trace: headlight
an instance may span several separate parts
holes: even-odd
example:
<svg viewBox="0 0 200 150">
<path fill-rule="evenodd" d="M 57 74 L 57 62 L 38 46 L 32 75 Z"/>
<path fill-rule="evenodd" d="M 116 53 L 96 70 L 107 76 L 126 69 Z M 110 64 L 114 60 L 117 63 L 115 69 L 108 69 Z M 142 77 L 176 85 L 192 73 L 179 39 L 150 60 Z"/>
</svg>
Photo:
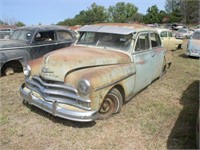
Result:
<svg viewBox="0 0 200 150">
<path fill-rule="evenodd" d="M 27 65 L 23 67 L 23 72 L 26 77 L 29 77 L 31 73 L 31 69 L 29 65 Z"/>
<path fill-rule="evenodd" d="M 77 89 L 79 94 L 83 96 L 84 96 L 88 95 L 90 91 L 90 86 L 91 88 L 90 83 L 88 80 L 83 79 L 79 81 L 78 84 Z"/>
</svg>

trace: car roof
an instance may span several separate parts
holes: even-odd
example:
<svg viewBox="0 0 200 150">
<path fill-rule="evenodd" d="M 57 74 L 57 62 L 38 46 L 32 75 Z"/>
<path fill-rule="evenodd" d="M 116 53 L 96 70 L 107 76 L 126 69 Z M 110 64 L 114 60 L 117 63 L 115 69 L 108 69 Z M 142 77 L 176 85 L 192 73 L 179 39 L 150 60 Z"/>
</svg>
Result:
<svg viewBox="0 0 200 150">
<path fill-rule="evenodd" d="M 108 33 L 121 34 L 125 35 L 130 34 L 136 32 L 143 31 L 147 31 L 152 30 L 150 31 L 155 31 L 155 29 L 153 29 L 144 25 L 138 24 L 119 23 L 100 23 L 102 24 L 86 25 L 84 26 L 79 29 L 79 32 L 93 32 Z"/>
<path fill-rule="evenodd" d="M 163 31 L 168 31 L 173 32 L 169 29 L 164 29 L 158 28 L 160 29 L 156 29 L 159 33 Z"/>
<path fill-rule="evenodd" d="M 16 30 L 39 30 L 43 31 L 56 30 L 68 30 L 68 28 L 62 26 L 52 25 L 35 25 L 33 26 L 26 26 L 17 28 Z"/>
</svg>

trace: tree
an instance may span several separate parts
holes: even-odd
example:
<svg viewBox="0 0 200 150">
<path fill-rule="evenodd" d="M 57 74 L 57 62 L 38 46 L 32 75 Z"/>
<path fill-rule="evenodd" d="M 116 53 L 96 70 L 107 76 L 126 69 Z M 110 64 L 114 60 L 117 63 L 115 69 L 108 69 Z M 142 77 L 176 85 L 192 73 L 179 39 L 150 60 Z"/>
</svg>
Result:
<svg viewBox="0 0 200 150">
<path fill-rule="evenodd" d="M 5 18 L 1 20 L 0 18 L 0 25 L 15 25 L 20 27 L 21 26 L 25 26 L 25 24 L 23 22 L 19 21 L 18 22 L 14 19 L 16 18 L 3 17 Z"/>
<path fill-rule="evenodd" d="M 200 22 L 200 1 L 198 0 L 182 0 L 181 3 L 182 17 L 183 23 L 187 24 L 190 23 L 196 23 Z"/>
<path fill-rule="evenodd" d="M 198 0 L 166 0 L 165 5 L 165 9 L 169 14 L 170 18 L 170 22 L 181 22 L 186 24 L 189 23 L 196 23 L 200 22 L 200 1 Z"/>
<path fill-rule="evenodd" d="M 110 6 L 108 10 L 111 18 L 110 21 L 113 22 L 121 22 L 119 23 L 133 22 L 134 20 L 134 18 L 138 10 L 138 8 L 134 5 L 130 3 L 120 2 L 119 2 L 114 6 Z"/>
<path fill-rule="evenodd" d="M 86 11 L 85 12 L 85 23 L 87 24 L 98 23 L 107 22 L 108 20 L 108 14 L 106 9 L 102 6 L 97 5 L 94 3 L 93 3 L 90 8 Z"/>
<path fill-rule="evenodd" d="M 8 25 L 6 22 L 0 19 L 0 25 Z"/>
<path fill-rule="evenodd" d="M 157 6 L 155 5 L 150 7 L 149 7 L 147 11 L 147 13 L 144 17 L 144 23 L 152 24 L 153 23 L 160 23 L 160 19 L 159 10 Z"/>
<path fill-rule="evenodd" d="M 14 24 L 19 27 L 25 26 L 26 25 L 22 22 L 18 21 L 18 22 Z"/>
<path fill-rule="evenodd" d="M 87 10 L 83 10 L 79 12 L 79 14 L 75 16 L 75 17 L 71 19 L 72 18 L 69 18 L 63 21 L 58 23 L 60 25 L 65 25 L 69 26 L 80 25 L 93 24 L 97 23 L 108 22 L 108 13 L 106 9 L 105 8 L 105 7 L 98 5 L 95 3 L 93 3 Z"/>
<path fill-rule="evenodd" d="M 179 4 L 181 4 L 181 0 L 166 0 L 165 5 L 165 11 L 170 14 L 171 13 L 181 9 L 181 5 Z"/>
</svg>

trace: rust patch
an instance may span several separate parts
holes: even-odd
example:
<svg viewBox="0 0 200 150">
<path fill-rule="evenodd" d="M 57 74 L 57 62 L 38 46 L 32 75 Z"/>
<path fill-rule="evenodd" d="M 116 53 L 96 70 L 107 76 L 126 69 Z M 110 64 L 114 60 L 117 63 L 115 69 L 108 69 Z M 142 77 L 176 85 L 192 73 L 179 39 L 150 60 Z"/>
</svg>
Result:
<svg viewBox="0 0 200 150">
<path fill-rule="evenodd" d="M 72 46 L 70 47 L 61 49 L 49 54 L 48 57 L 46 54 L 46 58 L 43 64 L 43 67 L 47 68 L 53 71 L 54 73 L 50 75 L 56 77 L 55 81 L 56 80 L 61 80 L 63 81 L 66 74 L 73 70 L 79 69 L 80 68 L 84 68 L 97 66 L 101 66 L 117 64 L 126 64 L 131 62 L 131 58 L 126 54 L 119 51 L 115 51 L 106 49 L 106 50 L 98 48 L 89 47 L 85 46 Z M 42 77 L 45 77 L 45 73 L 44 76 Z M 47 75 L 46 78 L 48 78 Z"/>
<path fill-rule="evenodd" d="M 32 60 L 28 62 L 28 66 L 29 64 L 31 68 L 31 74 L 38 75 L 39 75 L 41 69 L 40 65 L 41 66 L 43 61 L 43 57 L 40 57 L 40 58 Z"/>
</svg>

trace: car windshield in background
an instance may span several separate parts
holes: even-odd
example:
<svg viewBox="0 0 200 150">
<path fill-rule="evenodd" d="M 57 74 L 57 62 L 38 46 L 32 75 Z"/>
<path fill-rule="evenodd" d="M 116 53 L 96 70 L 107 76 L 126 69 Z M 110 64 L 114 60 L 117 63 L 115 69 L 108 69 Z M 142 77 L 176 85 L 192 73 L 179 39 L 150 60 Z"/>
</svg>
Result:
<svg viewBox="0 0 200 150">
<path fill-rule="evenodd" d="M 178 30 L 177 32 L 183 33 L 187 33 L 187 31 L 185 30 Z"/>
<path fill-rule="evenodd" d="M 12 40 L 29 41 L 30 41 L 32 37 L 32 32 L 27 30 L 17 30 L 15 31 L 14 31 L 11 37 Z"/>
<path fill-rule="evenodd" d="M 83 32 L 77 43 L 78 44 L 88 45 L 102 47 L 107 47 L 121 50 L 126 51 L 128 51 L 130 49 L 132 38 L 132 34 L 127 35 L 115 34 L 103 33 L 87 32 Z"/>
<path fill-rule="evenodd" d="M 200 32 L 194 32 L 193 37 L 192 35 L 192 39 L 195 39 L 200 40 Z"/>
</svg>

